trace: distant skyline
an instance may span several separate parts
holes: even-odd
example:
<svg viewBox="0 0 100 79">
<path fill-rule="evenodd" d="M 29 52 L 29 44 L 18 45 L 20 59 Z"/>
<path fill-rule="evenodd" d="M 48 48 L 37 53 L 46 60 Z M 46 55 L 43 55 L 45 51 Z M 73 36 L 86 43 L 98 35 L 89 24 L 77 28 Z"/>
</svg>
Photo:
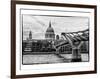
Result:
<svg viewBox="0 0 100 79">
<path fill-rule="evenodd" d="M 45 33 L 48 27 L 49 27 L 49 23 L 51 20 L 51 25 L 54 30 L 55 34 L 55 35 L 59 35 L 60 36 L 62 32 L 74 32 L 84 30 L 89 28 L 89 19 L 86 17 L 76 17 L 72 16 L 74 17 L 70 16 L 72 17 L 68 16 L 64 17 L 50 16 L 44 16 L 30 15 L 23 15 L 23 40 L 27 39 L 29 34 L 29 31 L 32 31 L 32 38 L 35 39 L 45 39 Z"/>
</svg>

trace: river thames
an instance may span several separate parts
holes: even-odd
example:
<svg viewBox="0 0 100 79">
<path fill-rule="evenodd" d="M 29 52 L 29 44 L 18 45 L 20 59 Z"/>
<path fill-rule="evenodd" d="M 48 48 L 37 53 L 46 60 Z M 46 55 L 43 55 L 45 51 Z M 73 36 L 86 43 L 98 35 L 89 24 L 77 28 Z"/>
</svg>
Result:
<svg viewBox="0 0 100 79">
<path fill-rule="evenodd" d="M 58 63 L 71 63 L 72 55 L 73 54 L 58 54 L 60 55 L 53 54 L 33 54 L 29 55 L 31 54 L 25 54 L 27 55 L 23 55 L 23 64 L 26 65 L 39 64 L 45 64 Z M 81 57 L 82 61 L 80 62 L 89 62 L 89 56 L 86 52 L 85 54 L 81 54 Z"/>
</svg>

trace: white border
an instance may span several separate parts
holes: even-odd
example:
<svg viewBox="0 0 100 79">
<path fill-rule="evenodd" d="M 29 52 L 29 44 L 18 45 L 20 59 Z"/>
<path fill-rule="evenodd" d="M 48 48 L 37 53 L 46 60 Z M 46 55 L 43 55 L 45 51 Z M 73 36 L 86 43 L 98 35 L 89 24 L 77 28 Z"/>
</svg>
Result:
<svg viewBox="0 0 100 79">
<path fill-rule="evenodd" d="M 87 71 L 94 70 L 94 11 L 93 9 L 77 8 L 63 7 L 43 6 L 27 5 L 21 5 L 17 4 L 16 7 L 16 75 L 27 74 L 35 74 L 48 73 L 63 72 L 70 72 L 83 71 Z M 21 12 L 21 14 L 34 14 L 49 15 L 54 15 L 69 16 L 76 16 L 89 17 L 90 19 L 90 27 L 92 27 L 88 30 L 90 30 L 90 50 L 89 48 L 90 54 L 90 62 L 86 62 L 74 63 L 69 63 L 55 64 L 51 64 L 35 65 L 21 65 L 20 67 L 21 61 L 20 62 L 21 58 L 21 48 L 19 47 L 23 47 L 19 44 L 21 44 L 21 26 L 20 15 L 20 10 L 21 8 L 26 9 L 34 9 L 49 10 L 56 10 L 54 11 L 41 11 L 41 12 L 36 10 L 32 10 L 28 11 L 24 10 Z M 57 10 L 61 10 L 63 12 L 58 12 Z M 83 13 L 80 12 L 82 11 Z M 68 12 L 69 11 L 71 12 Z"/>
</svg>

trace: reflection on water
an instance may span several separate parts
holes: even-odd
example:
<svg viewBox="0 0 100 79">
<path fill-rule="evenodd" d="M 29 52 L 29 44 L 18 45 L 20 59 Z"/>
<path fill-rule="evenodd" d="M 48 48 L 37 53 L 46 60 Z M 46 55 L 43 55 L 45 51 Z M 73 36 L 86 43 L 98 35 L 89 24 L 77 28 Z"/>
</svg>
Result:
<svg viewBox="0 0 100 79">
<path fill-rule="evenodd" d="M 72 56 L 72 54 L 62 54 L 58 55 L 54 54 L 41 54 L 43 55 L 38 54 L 34 54 L 32 55 L 23 55 L 23 64 L 43 64 L 56 63 L 67 63 L 71 62 Z M 89 60 L 88 54 L 81 54 L 82 63 L 83 62 L 88 62 Z M 66 61 L 65 62 L 65 60 L 66 60 Z"/>
</svg>

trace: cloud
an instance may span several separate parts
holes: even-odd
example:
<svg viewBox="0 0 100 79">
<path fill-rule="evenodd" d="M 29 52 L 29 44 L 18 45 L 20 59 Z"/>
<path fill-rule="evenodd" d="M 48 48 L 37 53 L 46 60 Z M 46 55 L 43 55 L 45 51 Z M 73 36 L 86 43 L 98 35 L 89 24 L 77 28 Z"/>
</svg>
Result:
<svg viewBox="0 0 100 79">
<path fill-rule="evenodd" d="M 40 39 L 44 38 L 44 33 L 45 35 L 46 30 L 49 26 L 49 21 L 51 21 L 52 28 L 54 29 L 56 35 L 59 34 L 57 35 L 61 35 L 62 32 L 73 32 L 87 29 L 88 27 L 89 29 L 88 22 L 88 18 L 84 17 L 61 17 L 47 16 L 40 16 L 28 15 L 24 15 L 23 22 L 24 20 L 23 24 L 24 26 L 23 30 L 26 31 L 24 35 L 26 36 L 24 37 L 28 37 L 28 34 L 31 29 L 33 36 L 33 38 L 39 38 L 37 39 L 41 38 Z"/>
<path fill-rule="evenodd" d="M 45 26 L 45 22 L 44 24 L 41 20 L 38 20 L 40 19 L 35 16 L 33 16 L 31 17 L 37 21 L 35 22 L 37 22 L 43 26 Z"/>
</svg>

